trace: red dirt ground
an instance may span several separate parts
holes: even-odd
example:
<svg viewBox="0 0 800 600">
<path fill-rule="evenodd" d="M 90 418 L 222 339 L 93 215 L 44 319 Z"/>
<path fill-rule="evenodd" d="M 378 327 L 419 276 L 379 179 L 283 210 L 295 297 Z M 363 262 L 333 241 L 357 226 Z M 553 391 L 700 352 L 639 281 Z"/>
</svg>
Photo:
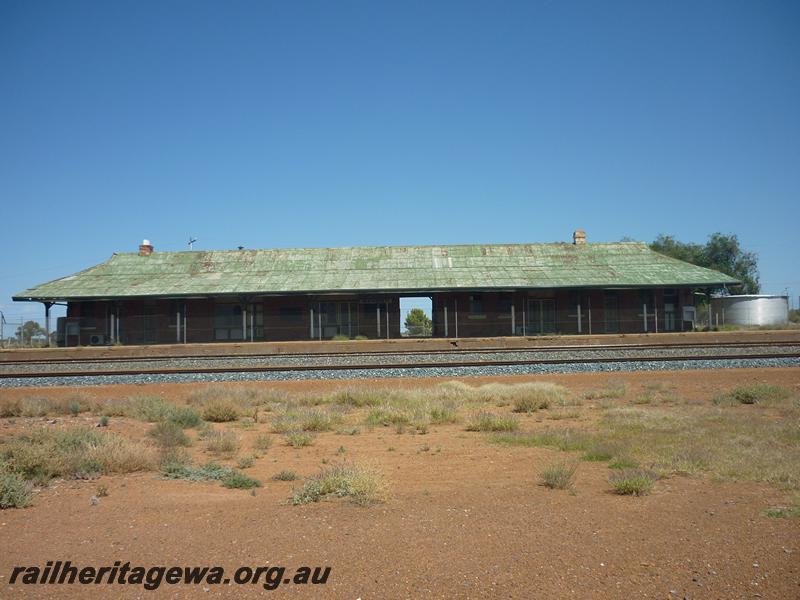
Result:
<svg viewBox="0 0 800 600">
<path fill-rule="evenodd" d="M 506 448 L 488 444 L 482 434 L 468 433 L 459 425 L 432 427 L 429 435 L 398 435 L 391 429 L 364 430 L 358 435 L 321 434 L 314 446 L 296 450 L 277 442 L 247 473 L 265 482 L 255 495 L 209 483 L 158 480 L 153 473 L 102 478 L 98 481 L 59 481 L 37 495 L 31 508 L 0 511 L 0 598 L 219 598 L 238 597 L 359 598 L 800 598 L 800 520 L 761 517 L 764 508 L 787 503 L 786 493 L 767 485 L 675 476 L 659 481 L 650 497 L 621 497 L 610 493 L 605 463 L 580 463 L 575 495 L 538 486 L 538 471 L 560 454 L 552 449 Z M 13 565 L 42 565 L 48 560 L 69 560 L 80 565 L 110 565 L 116 560 L 144 565 L 221 565 L 231 572 L 240 565 L 332 566 L 326 586 L 285 586 L 269 593 L 258 586 L 200 586 L 164 584 L 154 593 L 137 586 L 31 586 L 7 584 Z M 304 476 L 318 472 L 323 458 L 336 463 L 340 445 L 347 460 L 372 461 L 387 475 L 391 495 L 385 504 L 362 508 L 338 500 L 293 507 L 285 503 L 295 482 L 274 482 L 269 477 L 284 468 Z M 743 370 L 571 375 L 470 379 L 466 382 L 550 380 L 578 392 L 600 386 L 609 379 L 625 380 L 632 388 L 654 381 L 673 384 L 681 398 L 706 403 L 715 391 L 738 383 L 760 381 L 800 390 L 800 369 Z M 196 384 L 120 386 L 81 390 L 99 398 L 146 392 L 181 400 Z M 291 390 L 330 389 L 344 382 L 270 382 L 271 387 Z M 109 429 L 132 435 L 142 435 L 148 425 L 114 418 Z M 2 390 L 2 396 L 64 394 L 75 389 Z M 405 386 L 434 384 L 437 380 L 383 380 L 364 383 Z M 94 507 L 89 501 L 101 482 L 110 492 Z M 18 429 L 21 418 L 15 424 L 0 419 L 0 435 Z M 96 417 L 60 417 L 58 421 L 94 423 Z M 255 430 L 241 430 L 243 437 L 256 436 Z"/>
</svg>

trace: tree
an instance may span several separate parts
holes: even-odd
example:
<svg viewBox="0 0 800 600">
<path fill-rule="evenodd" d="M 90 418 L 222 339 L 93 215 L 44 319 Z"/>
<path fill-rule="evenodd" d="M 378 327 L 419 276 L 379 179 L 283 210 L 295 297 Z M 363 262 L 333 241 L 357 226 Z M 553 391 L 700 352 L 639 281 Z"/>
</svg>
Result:
<svg viewBox="0 0 800 600">
<path fill-rule="evenodd" d="M 21 327 L 17 327 L 16 334 L 20 339 L 20 343 L 24 345 L 27 339 L 29 344 L 33 338 L 47 337 L 47 332 L 38 322 L 31 320 L 26 322 Z"/>
<path fill-rule="evenodd" d="M 674 237 L 661 234 L 649 247 L 655 251 L 689 263 L 715 270 L 734 277 L 742 282 L 736 291 L 747 294 L 758 294 L 760 289 L 757 257 L 755 253 L 745 251 L 741 248 L 738 238 L 735 234 L 725 235 L 717 232 L 711 235 L 705 245 L 677 241 Z"/>
<path fill-rule="evenodd" d="M 432 321 L 421 308 L 413 308 L 408 313 L 405 320 L 405 327 L 409 335 L 414 336 L 428 336 L 432 335 Z"/>
</svg>

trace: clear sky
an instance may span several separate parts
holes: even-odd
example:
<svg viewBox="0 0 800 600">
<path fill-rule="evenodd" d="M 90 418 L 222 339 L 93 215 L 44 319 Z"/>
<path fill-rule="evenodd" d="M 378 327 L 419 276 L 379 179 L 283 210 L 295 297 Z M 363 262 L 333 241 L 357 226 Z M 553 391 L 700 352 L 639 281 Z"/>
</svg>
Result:
<svg viewBox="0 0 800 600">
<path fill-rule="evenodd" d="M 195 249 L 364 245 L 568 241 L 574 228 L 585 228 L 590 241 L 653 240 L 659 232 L 702 243 L 714 231 L 738 234 L 745 248 L 758 252 L 764 292 L 800 294 L 798 250 L 800 191 L 800 1 L 543 2 L 329 2 L 203 1 L 61 2 L 0 0 L 0 203 L 3 238 L 0 265 L 0 309 L 10 316 L 43 315 L 40 304 L 11 303 L 11 294 L 103 261 L 116 251 L 135 251 L 142 238 L 150 238 L 157 250 L 185 250 L 190 235 L 198 238 Z"/>
</svg>

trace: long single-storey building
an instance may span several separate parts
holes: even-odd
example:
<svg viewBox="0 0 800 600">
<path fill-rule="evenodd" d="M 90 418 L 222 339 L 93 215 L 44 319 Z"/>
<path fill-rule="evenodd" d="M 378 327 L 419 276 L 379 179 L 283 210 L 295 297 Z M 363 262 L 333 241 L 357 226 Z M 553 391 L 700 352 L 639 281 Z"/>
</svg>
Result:
<svg viewBox="0 0 800 600">
<path fill-rule="evenodd" d="M 330 339 L 335 337 L 398 338 L 402 331 L 400 299 L 406 297 L 431 298 L 433 337 L 516 336 L 562 334 L 679 331 L 693 327 L 693 291 L 715 289 L 738 282 L 729 276 L 656 253 L 643 243 L 587 243 L 584 231 L 577 230 L 571 243 L 329 248 L 213 251 L 157 252 L 146 239 L 136 253 L 117 253 L 105 262 L 75 274 L 33 287 L 16 295 L 13 300 L 42 302 L 48 317 L 51 305 L 66 302 L 68 316 L 58 319 L 58 345 L 133 344 Z"/>
</svg>

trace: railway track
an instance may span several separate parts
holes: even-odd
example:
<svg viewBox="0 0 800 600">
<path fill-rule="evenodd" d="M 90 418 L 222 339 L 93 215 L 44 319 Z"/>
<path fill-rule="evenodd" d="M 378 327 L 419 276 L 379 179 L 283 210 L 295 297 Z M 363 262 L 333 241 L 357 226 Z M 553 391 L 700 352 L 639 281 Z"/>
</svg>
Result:
<svg viewBox="0 0 800 600">
<path fill-rule="evenodd" d="M 209 355 L 193 353 L 147 357 L 72 357 L 45 359 L 0 360 L 0 367 L 18 365 L 57 364 L 62 363 L 71 364 L 105 362 L 149 361 L 169 361 L 183 359 L 200 359 L 204 360 L 227 359 L 255 359 L 273 357 L 346 357 L 393 355 L 409 356 L 427 354 L 475 354 L 488 352 L 497 353 L 510 353 L 521 352 L 542 353 L 562 351 L 581 352 L 612 350 L 641 349 L 715 348 L 796 346 L 799 342 L 781 341 L 738 341 L 729 343 L 711 342 L 663 343 L 634 343 L 546 346 L 510 348 L 503 347 L 463 348 L 455 346 L 447 349 L 427 350 L 394 350 L 386 352 L 290 352 L 245 354 L 237 353 Z"/>
<path fill-rule="evenodd" d="M 785 359 L 800 359 L 800 345 L 793 342 L 762 342 L 724 344 L 614 344 L 599 346 L 570 346 L 515 349 L 504 349 L 413 351 L 340 354 L 336 353 L 203 356 L 194 355 L 148 358 L 73 359 L 7 361 L 0 363 L 0 380 L 70 379 L 83 377 L 140 376 L 174 376 L 200 374 L 304 373 L 333 371 L 352 372 L 368 370 L 387 373 L 405 370 L 488 369 L 500 367 L 536 368 L 593 364 L 673 364 L 697 361 L 751 361 Z"/>
</svg>

